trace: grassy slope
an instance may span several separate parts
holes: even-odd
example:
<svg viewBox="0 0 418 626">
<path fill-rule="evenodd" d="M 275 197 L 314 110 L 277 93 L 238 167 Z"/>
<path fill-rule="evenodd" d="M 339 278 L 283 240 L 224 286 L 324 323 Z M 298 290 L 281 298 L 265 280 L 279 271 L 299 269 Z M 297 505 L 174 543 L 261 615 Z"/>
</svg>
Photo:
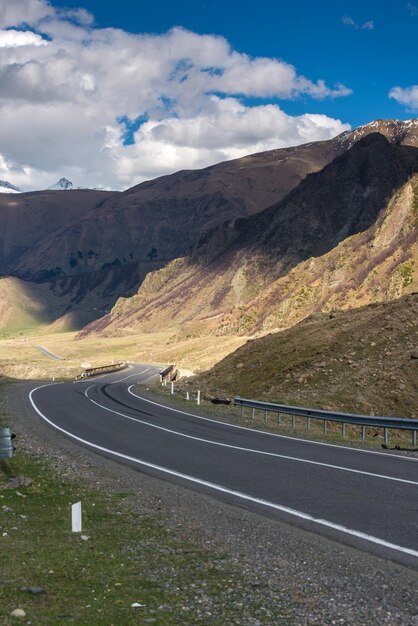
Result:
<svg viewBox="0 0 418 626">
<path fill-rule="evenodd" d="M 391 302 L 327 315 L 317 314 L 288 330 L 248 342 L 209 371 L 200 375 L 192 382 L 192 386 L 204 389 L 207 394 L 230 394 L 282 403 L 338 409 L 369 414 L 392 415 L 403 417 L 418 417 L 418 360 L 410 355 L 416 354 L 418 343 L 418 295 L 410 295 Z"/>
<path fill-rule="evenodd" d="M 180 339 L 168 331 L 159 333 L 129 334 L 123 337 L 109 338 L 90 337 L 76 341 L 74 333 L 66 333 L 44 336 L 32 336 L 0 340 L 0 374 L 22 379 L 53 377 L 74 377 L 81 372 L 81 364 L 91 363 L 92 366 L 109 363 L 113 360 L 160 364 L 176 363 L 179 367 L 189 370 L 201 370 L 209 368 L 226 355 L 245 343 L 245 337 L 194 338 Z M 40 344 L 55 354 L 63 358 L 59 361 L 51 359 L 37 349 Z"/>
<path fill-rule="evenodd" d="M 49 324 L 64 313 L 66 303 L 55 296 L 47 285 L 38 285 L 22 281 L 14 277 L 2 277 L 0 281 L 0 335 L 4 336 L 31 333 L 38 331 Z"/>
</svg>

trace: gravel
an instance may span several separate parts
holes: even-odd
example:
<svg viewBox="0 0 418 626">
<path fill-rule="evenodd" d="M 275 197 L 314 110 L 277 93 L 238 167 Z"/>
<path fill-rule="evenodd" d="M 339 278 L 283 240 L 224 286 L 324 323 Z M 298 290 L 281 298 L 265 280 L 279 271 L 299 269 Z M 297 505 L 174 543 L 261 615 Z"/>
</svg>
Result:
<svg viewBox="0 0 418 626">
<path fill-rule="evenodd" d="M 22 382 L 10 385 L 7 389 L 9 409 L 16 434 L 15 445 L 51 460 L 59 472 L 85 480 L 105 493 L 109 490 L 133 492 L 129 505 L 143 512 L 158 512 L 165 517 L 167 526 L 183 533 L 205 547 L 224 550 L 229 559 L 240 567 L 246 581 L 240 600 L 243 604 L 258 601 L 266 606 L 265 618 L 259 624 L 265 626 L 278 624 L 269 617 L 268 606 L 275 603 L 283 607 L 283 623 L 292 623 L 299 626 L 332 625 L 362 626 L 369 625 L 418 626 L 418 572 L 391 561 L 380 558 L 299 528 L 246 510 L 156 478 L 77 446 L 33 416 L 27 400 L 27 393 L 33 384 Z M 226 613 L 225 624 L 229 623 Z"/>
</svg>

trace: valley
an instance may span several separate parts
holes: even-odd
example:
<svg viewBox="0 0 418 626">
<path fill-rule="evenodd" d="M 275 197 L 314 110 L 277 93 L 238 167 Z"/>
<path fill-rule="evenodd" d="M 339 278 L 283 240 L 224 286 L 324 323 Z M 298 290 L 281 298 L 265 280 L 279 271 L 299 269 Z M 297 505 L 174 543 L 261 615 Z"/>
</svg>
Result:
<svg viewBox="0 0 418 626">
<path fill-rule="evenodd" d="M 416 306 L 412 294 L 418 290 L 418 121 L 380 120 L 328 140 L 254 155 L 195 171 L 185 171 L 144 183 L 122 192 L 75 189 L 63 184 L 61 190 L 1 195 L 0 296 L 1 374 L 17 378 L 76 377 L 85 363 L 96 365 L 113 360 L 165 364 L 174 362 L 186 373 L 200 374 L 196 380 L 207 395 L 243 393 L 263 399 L 327 406 L 360 412 L 413 416 L 418 392 L 412 371 L 405 372 L 393 357 L 395 344 L 412 369 L 417 362 L 406 357 L 417 348 Z M 297 355 L 297 364 L 287 366 L 285 354 L 289 340 Z M 64 360 L 55 363 L 34 348 L 41 345 Z M 387 328 L 385 343 L 372 339 L 375 329 Z M 234 359 L 241 360 L 239 348 L 250 355 L 238 371 Z M 350 350 L 333 345 L 348 333 Z M 393 316 L 406 320 L 406 334 L 402 324 L 387 326 Z M 359 347 L 376 345 L 365 358 Z M 272 363 L 275 374 L 271 377 L 265 363 Z M 395 375 L 399 393 L 392 390 Z"/>
</svg>

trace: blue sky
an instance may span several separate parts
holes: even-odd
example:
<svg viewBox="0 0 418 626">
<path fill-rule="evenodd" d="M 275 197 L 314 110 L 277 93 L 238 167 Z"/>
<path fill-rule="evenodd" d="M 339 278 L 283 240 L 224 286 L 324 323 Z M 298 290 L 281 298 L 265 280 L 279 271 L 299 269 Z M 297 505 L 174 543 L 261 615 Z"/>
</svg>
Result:
<svg viewBox="0 0 418 626">
<path fill-rule="evenodd" d="M 344 131 L 379 118 L 409 119 L 418 115 L 418 73 L 417 68 L 418 0 L 325 1 L 221 0 L 138 1 L 68 0 L 0 0 L 0 179 L 7 180 L 24 190 L 46 187 L 64 175 L 76 184 L 120 189 L 182 169 L 193 169 L 258 152 L 331 138 Z"/>
<path fill-rule="evenodd" d="M 97 25 L 101 27 L 117 27 L 133 32 L 149 32 L 162 33 L 174 26 L 181 26 L 201 34 L 211 33 L 223 35 L 235 49 L 253 56 L 276 57 L 294 65 L 299 73 L 314 79 L 322 78 L 329 84 L 340 82 L 353 90 L 352 96 L 326 101 L 308 101 L 306 97 L 280 104 L 290 114 L 301 114 L 307 110 L 336 117 L 354 126 L 360 125 L 377 118 L 391 118 L 408 119 L 415 113 L 387 96 L 393 86 L 407 87 L 418 82 L 418 0 L 319 1 L 307 0 L 282 1 L 278 0 L 189 0 L 144 2 L 127 0 L 112 2 L 98 0 L 64 1 L 53 2 L 56 6 L 74 7 L 83 6 L 94 14 Z M 370 22 L 369 27 L 361 28 Z"/>
</svg>

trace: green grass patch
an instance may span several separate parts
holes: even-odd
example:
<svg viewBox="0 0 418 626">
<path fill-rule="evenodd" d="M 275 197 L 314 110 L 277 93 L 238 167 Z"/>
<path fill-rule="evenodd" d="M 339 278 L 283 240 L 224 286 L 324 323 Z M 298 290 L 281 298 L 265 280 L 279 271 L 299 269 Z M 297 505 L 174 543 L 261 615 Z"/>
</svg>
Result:
<svg viewBox="0 0 418 626">
<path fill-rule="evenodd" d="M 3 625 L 13 624 L 19 621 L 9 615 L 16 608 L 23 608 L 32 624 L 53 624 L 65 623 L 102 625 L 146 624 L 205 624 L 248 623 L 247 619 L 262 620 L 266 610 L 261 593 L 260 601 L 252 606 L 243 606 L 242 597 L 246 585 L 237 568 L 226 555 L 202 548 L 183 536 L 180 530 L 166 528 L 162 515 L 154 514 L 138 514 L 129 506 L 130 494 L 122 493 L 105 496 L 72 480 L 54 477 L 52 470 L 36 459 L 19 453 L 17 457 L 0 465 L 0 483 L 6 486 L 8 477 L 18 474 L 29 476 L 34 480 L 32 486 L 0 490 L 1 548 L 0 618 Z M 70 530 L 70 504 L 79 500 L 83 501 L 83 534 L 89 537 L 86 541 Z M 33 596 L 25 587 L 42 587 L 46 593 Z M 290 622 L 277 618 L 276 624 Z M 135 608 L 131 605 L 136 602 L 143 606 Z"/>
<path fill-rule="evenodd" d="M 20 450 L 17 437 L 17 453 L 13 459 L 0 461 L 0 623 L 4 626 L 20 623 L 51 625 L 66 623 L 117 626 L 152 623 L 163 626 L 181 624 L 238 624 L 261 623 L 290 624 L 286 613 L 268 590 L 267 583 L 259 583 L 256 592 L 248 594 L 249 582 L 242 573 L 244 564 L 217 548 L 193 540 L 188 530 L 180 525 L 169 524 L 163 514 L 138 501 L 138 495 L 125 491 L 113 492 L 105 486 L 98 488 L 81 479 L 76 479 L 64 470 L 60 471 L 50 462 Z M 71 532 L 70 505 L 80 500 L 83 506 L 83 533 L 88 539 Z M 30 477 L 33 484 L 24 488 L 12 483 L 10 479 L 20 475 Z M 18 607 L 27 612 L 24 619 L 12 617 L 11 612 Z M 46 592 L 33 596 L 28 587 L 40 587 Z"/>
</svg>

